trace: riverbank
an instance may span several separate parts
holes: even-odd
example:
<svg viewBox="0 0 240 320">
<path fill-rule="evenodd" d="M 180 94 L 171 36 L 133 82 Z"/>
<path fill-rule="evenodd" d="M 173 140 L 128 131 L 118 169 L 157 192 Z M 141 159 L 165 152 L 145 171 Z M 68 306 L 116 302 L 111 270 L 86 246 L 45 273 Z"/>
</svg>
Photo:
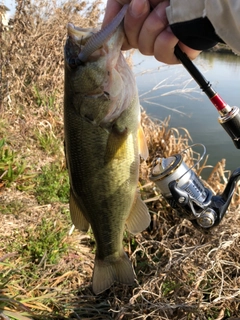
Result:
<svg viewBox="0 0 240 320">
<path fill-rule="evenodd" d="M 152 80 L 157 80 L 154 89 L 154 95 L 160 84 L 159 74 L 167 91 L 158 100 L 167 106 L 165 121 L 154 122 L 143 112 L 142 121 L 148 144 L 150 157 L 147 162 L 142 162 L 140 167 L 139 194 L 148 206 L 151 217 L 151 224 L 147 230 L 135 236 L 124 233 L 124 249 L 133 263 L 137 278 L 134 288 L 117 284 L 96 297 L 90 288 L 96 249 L 95 242 L 91 231 L 85 234 L 73 230 L 69 209 L 69 184 L 63 145 L 63 92 L 64 74 L 63 47 L 67 34 L 66 25 L 70 21 L 77 26 L 91 27 L 99 22 L 101 0 L 96 0 L 94 5 L 89 6 L 85 1 L 80 4 L 71 0 L 62 5 L 57 2 L 35 0 L 33 6 L 31 2 L 17 0 L 19 4 L 9 39 L 2 41 L 3 71 L 1 75 L 5 75 L 1 93 L 3 95 L 0 124 L 0 319 L 31 320 L 65 320 L 69 319 L 122 320 L 146 319 L 196 320 L 238 318 L 240 308 L 239 289 L 240 198 L 240 186 L 235 194 L 228 213 L 219 226 L 206 236 L 193 227 L 190 221 L 181 219 L 164 199 L 155 185 L 147 180 L 153 159 L 156 155 L 167 158 L 184 150 L 184 160 L 189 167 L 198 162 L 199 154 L 188 148 L 192 141 L 191 137 L 180 121 L 196 109 L 205 116 L 202 121 L 199 114 L 191 118 L 194 133 L 205 131 L 208 139 L 215 145 L 214 137 L 222 141 L 209 119 L 208 108 L 203 109 L 199 96 L 192 98 L 196 84 L 188 88 L 183 76 L 183 67 L 179 64 L 180 73 L 170 72 L 174 80 L 166 85 L 168 66 L 161 65 L 151 57 L 143 57 L 149 62 L 143 72 L 151 77 L 142 80 L 152 88 Z M 210 178 L 203 183 L 215 192 L 222 193 L 226 182 L 224 161 L 214 166 Z M 171 109 L 178 110 L 177 127 L 168 126 Z M 190 102 L 189 109 L 181 109 L 180 96 L 184 94 Z M 177 97 L 168 93 L 178 82 L 181 89 Z M 230 82 L 226 72 L 221 69 L 222 61 L 218 69 L 224 80 Z M 152 63 L 157 63 L 156 73 L 150 69 Z M 197 175 L 202 175 L 202 168 L 196 165 Z M 233 95 L 238 89 L 233 88 L 232 99 L 238 101 Z M 141 56 L 138 67 L 143 67 Z M 161 118 L 165 118 L 162 107 Z M 142 93 L 141 100 L 147 97 Z M 224 145 L 225 154 L 229 153 Z M 195 141 L 204 141 L 199 137 Z M 215 54 L 210 54 L 212 61 Z M 216 153 L 210 146 L 211 153 Z"/>
</svg>

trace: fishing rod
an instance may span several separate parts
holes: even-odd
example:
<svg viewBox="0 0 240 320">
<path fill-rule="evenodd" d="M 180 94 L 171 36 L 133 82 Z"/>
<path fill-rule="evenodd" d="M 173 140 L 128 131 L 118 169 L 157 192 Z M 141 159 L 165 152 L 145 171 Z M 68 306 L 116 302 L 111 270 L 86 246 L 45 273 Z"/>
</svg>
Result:
<svg viewBox="0 0 240 320">
<path fill-rule="evenodd" d="M 221 221 L 226 213 L 232 198 L 237 182 L 240 177 L 240 167 L 233 171 L 225 188 L 221 195 L 213 195 L 211 190 L 205 187 L 201 180 L 192 169 L 199 163 L 206 153 L 206 149 L 204 145 L 200 144 L 195 144 L 177 154 L 167 158 L 162 158 L 158 157 L 154 159 L 149 179 L 157 185 L 165 199 L 166 199 L 173 209 L 176 209 L 180 217 L 190 220 L 195 227 L 204 233 L 208 233 L 210 229 L 218 225 Z M 219 113 L 218 121 L 229 135 L 237 149 L 240 149 L 240 112 L 238 106 L 230 107 L 219 95 L 212 87 L 211 83 L 207 81 L 197 68 L 184 52 L 177 45 L 174 52 L 176 56 L 193 78 L 198 84 L 202 90 L 208 97 Z M 186 150 L 197 145 L 201 145 L 204 150 L 199 160 L 190 169 L 183 160 L 183 156 Z"/>
<path fill-rule="evenodd" d="M 218 120 L 227 133 L 228 133 L 237 149 L 240 149 L 240 115 L 238 107 L 231 107 L 225 102 L 223 100 L 216 91 L 212 88 L 211 83 L 204 78 L 204 77 L 193 63 L 184 52 L 180 49 L 181 48 L 177 45 L 174 52 L 176 56 L 181 62 L 186 69 L 198 84 L 202 90 L 208 97 L 218 111 L 220 116 Z"/>
</svg>

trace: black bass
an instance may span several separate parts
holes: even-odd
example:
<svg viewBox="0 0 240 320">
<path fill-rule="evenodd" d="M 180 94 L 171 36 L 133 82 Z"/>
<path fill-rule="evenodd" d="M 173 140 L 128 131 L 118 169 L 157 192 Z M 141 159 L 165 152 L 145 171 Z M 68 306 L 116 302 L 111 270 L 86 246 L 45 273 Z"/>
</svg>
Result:
<svg viewBox="0 0 240 320">
<path fill-rule="evenodd" d="M 70 212 L 73 223 L 78 230 L 87 231 L 90 223 L 96 242 L 96 254 L 93 275 L 93 290 L 96 295 L 109 288 L 115 281 L 126 284 L 133 284 L 135 279 L 134 270 L 123 248 L 123 234 L 125 226 L 133 235 L 147 228 L 150 222 L 150 218 L 147 207 L 141 199 L 137 191 L 139 172 L 139 154 L 146 158 L 149 154 L 140 122 L 140 107 L 134 75 L 128 66 L 121 52 L 121 48 L 124 38 L 124 32 L 121 24 L 126 8 L 125 6 L 109 26 L 96 33 L 96 30 L 75 28 L 72 24 L 68 24 L 68 37 L 65 47 L 65 80 L 64 113 L 65 148 L 70 181 Z"/>
</svg>

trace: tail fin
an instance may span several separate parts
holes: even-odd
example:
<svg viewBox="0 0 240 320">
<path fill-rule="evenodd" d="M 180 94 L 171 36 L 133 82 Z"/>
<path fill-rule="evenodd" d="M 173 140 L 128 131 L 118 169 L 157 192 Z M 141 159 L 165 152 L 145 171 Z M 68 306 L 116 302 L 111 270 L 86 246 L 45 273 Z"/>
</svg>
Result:
<svg viewBox="0 0 240 320">
<path fill-rule="evenodd" d="M 99 294 L 108 289 L 115 281 L 124 284 L 130 285 L 134 284 L 135 274 L 132 265 L 123 249 L 122 252 L 118 259 L 110 257 L 105 258 L 104 260 L 100 260 L 96 258 L 94 267 L 93 278 L 93 282 L 92 286 L 94 294 Z"/>
</svg>

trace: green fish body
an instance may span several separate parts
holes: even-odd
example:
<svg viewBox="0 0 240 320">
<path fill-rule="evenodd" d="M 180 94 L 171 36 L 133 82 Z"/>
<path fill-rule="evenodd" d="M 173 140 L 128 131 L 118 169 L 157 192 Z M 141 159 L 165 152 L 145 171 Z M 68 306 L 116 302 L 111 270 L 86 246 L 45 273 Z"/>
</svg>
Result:
<svg viewBox="0 0 240 320">
<path fill-rule="evenodd" d="M 69 35 L 65 47 L 65 78 L 64 111 L 65 148 L 70 180 L 70 212 L 73 223 L 78 230 L 87 231 L 90 223 L 96 242 L 96 254 L 93 275 L 93 290 L 97 295 L 110 287 L 115 281 L 126 284 L 134 284 L 135 274 L 129 259 L 123 249 L 123 233 L 126 226 L 129 231 L 135 234 L 147 228 L 150 222 L 149 214 L 146 206 L 141 199 L 137 191 L 140 155 L 147 157 L 148 153 L 146 144 L 140 122 L 140 108 L 137 90 L 134 76 L 121 52 L 121 48 L 124 38 L 122 26 L 118 27 L 111 37 L 106 41 L 95 52 L 90 55 L 87 61 L 76 66 L 71 65 L 72 58 L 76 58 L 88 39 L 92 37 L 93 31 L 75 28 L 69 24 L 68 31 Z"/>
</svg>

